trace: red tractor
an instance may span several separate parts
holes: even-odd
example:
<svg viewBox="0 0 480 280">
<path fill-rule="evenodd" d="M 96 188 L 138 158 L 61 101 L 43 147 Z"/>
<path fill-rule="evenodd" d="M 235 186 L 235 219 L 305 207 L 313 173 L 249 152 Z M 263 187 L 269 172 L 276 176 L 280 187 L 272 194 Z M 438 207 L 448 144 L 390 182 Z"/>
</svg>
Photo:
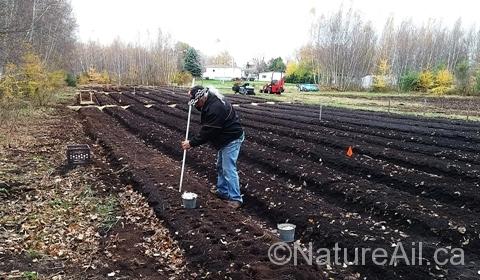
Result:
<svg viewBox="0 0 480 280">
<path fill-rule="evenodd" d="M 267 84 L 259 91 L 262 93 L 276 94 L 280 94 L 284 92 L 284 88 L 285 80 L 286 79 L 282 78 L 279 80 L 272 80 L 272 82 L 268 84 Z"/>
</svg>

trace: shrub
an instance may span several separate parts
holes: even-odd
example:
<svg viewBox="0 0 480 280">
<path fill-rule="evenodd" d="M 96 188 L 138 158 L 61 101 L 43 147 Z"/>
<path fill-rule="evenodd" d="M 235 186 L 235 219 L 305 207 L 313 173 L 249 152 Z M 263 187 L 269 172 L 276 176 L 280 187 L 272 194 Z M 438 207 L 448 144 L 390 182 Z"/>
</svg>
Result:
<svg viewBox="0 0 480 280">
<path fill-rule="evenodd" d="M 434 83 L 435 81 L 433 73 L 429 70 L 424 70 L 419 74 L 418 83 L 418 88 L 423 92 L 427 92 L 434 87 Z"/>
<path fill-rule="evenodd" d="M 285 81 L 288 83 L 315 83 L 315 75 L 313 70 L 311 66 L 306 63 L 302 62 L 298 63 L 293 62 L 289 62 L 287 65 L 286 70 L 286 74 Z"/>
<path fill-rule="evenodd" d="M 65 81 L 69 87 L 76 87 L 76 83 L 77 83 L 75 75 L 72 73 L 68 73 L 66 78 Z"/>
<path fill-rule="evenodd" d="M 432 90 L 433 93 L 438 94 L 445 94 L 451 89 L 453 82 L 453 76 L 449 71 L 449 70 L 445 68 L 438 71 L 435 76 L 435 86 Z"/>
<path fill-rule="evenodd" d="M 470 86 L 470 67 L 468 61 L 462 61 L 457 64 L 455 71 L 456 85 L 457 89 L 460 93 L 465 95 L 468 94 Z"/>
<path fill-rule="evenodd" d="M 401 76 L 399 83 L 400 87 L 401 90 L 405 92 L 410 91 L 414 91 L 418 90 L 419 80 L 419 73 L 417 72 L 410 71 Z"/>
<path fill-rule="evenodd" d="M 388 88 L 387 83 L 386 77 L 382 75 L 374 75 L 373 79 L 372 90 L 374 92 L 386 92 Z"/>
<path fill-rule="evenodd" d="M 177 85 L 189 85 L 192 81 L 193 77 L 192 76 L 189 72 L 183 71 L 179 72 L 178 72 L 173 76 L 172 83 L 173 83 Z"/>
<path fill-rule="evenodd" d="M 378 64 L 376 74 L 373 78 L 372 91 L 377 92 L 386 92 L 389 87 L 388 78 L 390 66 L 388 64 L 388 60 L 386 59 L 381 59 Z"/>
<path fill-rule="evenodd" d="M 20 73 L 19 73 L 16 65 L 12 64 L 7 64 L 5 68 L 5 72 L 0 81 L 0 99 L 8 99 L 20 95 L 21 91 L 20 86 Z"/>
<path fill-rule="evenodd" d="M 64 85 L 65 74 L 61 71 L 53 72 L 48 72 L 38 56 L 31 52 L 27 52 L 22 58 L 22 63 L 18 66 L 10 64 L 6 68 L 5 74 L 0 81 L 0 89 L 1 93 L 0 97 L 16 97 L 20 98 L 25 97 L 33 101 L 35 105 L 43 106 L 47 104 L 53 96 L 55 90 Z"/>
<path fill-rule="evenodd" d="M 454 76 L 453 78 L 453 76 L 448 69 L 442 69 L 437 72 L 435 76 L 435 85 L 437 86 L 441 86 L 450 87 L 453 83 Z"/>
<path fill-rule="evenodd" d="M 476 71 L 475 80 L 475 92 L 476 94 L 480 94 L 480 69 Z"/>
<path fill-rule="evenodd" d="M 95 68 L 91 67 L 87 72 L 82 73 L 78 79 L 78 83 L 81 84 L 109 84 L 111 83 L 111 79 L 107 71 L 104 70 L 103 72 L 99 73 Z"/>
</svg>

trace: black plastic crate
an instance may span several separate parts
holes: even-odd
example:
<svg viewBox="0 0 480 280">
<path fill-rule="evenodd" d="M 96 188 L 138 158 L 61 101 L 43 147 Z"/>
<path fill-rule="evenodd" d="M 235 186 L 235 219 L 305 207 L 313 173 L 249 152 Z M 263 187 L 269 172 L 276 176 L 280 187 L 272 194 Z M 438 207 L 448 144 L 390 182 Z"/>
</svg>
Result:
<svg viewBox="0 0 480 280">
<path fill-rule="evenodd" d="M 67 145 L 67 160 L 69 165 L 80 165 L 89 163 L 91 159 L 91 154 L 89 145 L 85 144 L 80 144 L 76 145 Z"/>
</svg>

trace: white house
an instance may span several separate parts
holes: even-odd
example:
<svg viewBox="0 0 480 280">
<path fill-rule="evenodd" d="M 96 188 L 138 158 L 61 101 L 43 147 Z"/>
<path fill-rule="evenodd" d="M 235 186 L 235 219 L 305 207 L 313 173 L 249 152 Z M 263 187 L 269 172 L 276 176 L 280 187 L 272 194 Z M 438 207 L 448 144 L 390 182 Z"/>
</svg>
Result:
<svg viewBox="0 0 480 280">
<path fill-rule="evenodd" d="M 285 73 L 281 72 L 261 72 L 260 74 L 259 72 L 258 79 L 260 81 L 269 82 L 273 80 L 279 80 L 284 77 L 285 77 Z"/>
<path fill-rule="evenodd" d="M 217 65 L 211 65 L 205 67 L 205 71 L 202 75 L 203 79 L 224 80 L 230 80 L 238 78 L 238 79 L 242 78 L 242 69 L 238 67 L 233 67 Z"/>
</svg>

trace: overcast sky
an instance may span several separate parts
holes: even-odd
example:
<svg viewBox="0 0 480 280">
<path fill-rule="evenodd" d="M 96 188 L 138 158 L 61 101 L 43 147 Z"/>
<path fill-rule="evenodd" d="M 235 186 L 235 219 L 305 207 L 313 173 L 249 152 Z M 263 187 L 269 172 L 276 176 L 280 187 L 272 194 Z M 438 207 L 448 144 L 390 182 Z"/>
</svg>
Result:
<svg viewBox="0 0 480 280">
<path fill-rule="evenodd" d="M 369 20 L 380 30 L 388 16 L 394 15 L 397 21 L 404 18 L 411 18 L 419 24 L 431 18 L 442 19 L 445 25 L 452 25 L 457 18 L 461 17 L 464 25 L 480 24 L 479 12 L 480 2 L 473 0 L 349 0 L 345 1 L 325 0 L 202 0 L 167 0 L 163 1 L 151 0 L 71 0 L 79 27 L 78 34 L 81 41 L 95 40 L 105 44 L 111 42 L 116 36 L 127 42 L 146 41 L 149 33 L 152 39 L 159 28 L 164 32 L 170 33 L 174 41 L 184 41 L 208 55 L 212 55 L 226 49 L 234 56 L 237 63 L 242 64 L 253 57 L 264 56 L 267 60 L 272 57 L 281 56 L 288 59 L 294 55 L 295 50 L 308 41 L 312 19 L 322 14 L 328 15 L 337 10 L 342 3 L 346 8 L 351 6 L 360 11 L 364 19 Z"/>
</svg>

